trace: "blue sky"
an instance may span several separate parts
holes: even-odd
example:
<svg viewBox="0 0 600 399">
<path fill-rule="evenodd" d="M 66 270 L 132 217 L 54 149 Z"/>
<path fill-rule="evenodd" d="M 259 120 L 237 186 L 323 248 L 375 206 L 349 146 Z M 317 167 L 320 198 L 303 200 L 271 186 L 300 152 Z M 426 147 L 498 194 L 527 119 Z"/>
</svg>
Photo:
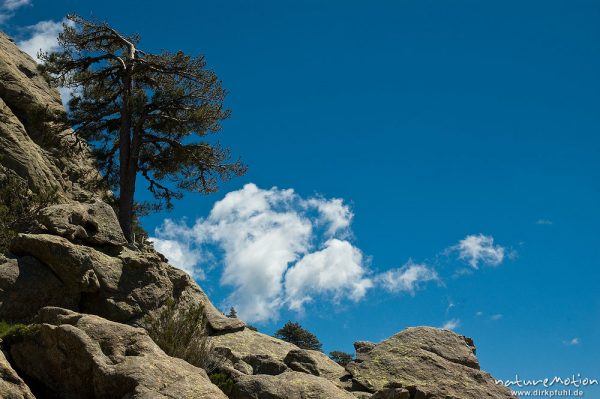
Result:
<svg viewBox="0 0 600 399">
<path fill-rule="evenodd" d="M 600 4 L 596 1 L 513 1 L 279 2 L 115 1 L 37 1 L 4 11 L 3 29 L 28 46 L 52 43 L 39 39 L 51 29 L 39 21 L 60 21 L 67 11 L 106 20 L 124 32 L 141 34 L 145 50 L 171 49 L 204 55 L 229 92 L 227 104 L 233 112 L 218 139 L 249 166 L 248 174 L 223 185 L 221 192 L 212 196 L 188 195 L 173 210 L 143 219 L 148 230 L 186 251 L 181 261 L 204 277 L 200 283 L 218 306 L 258 304 L 251 286 L 240 287 L 242 276 L 283 285 L 260 308 L 270 317 L 254 324 L 269 334 L 288 319 L 297 320 L 320 337 L 326 350 L 351 350 L 354 339 L 379 341 L 408 326 L 456 324 L 455 331 L 474 338 L 483 368 L 501 379 L 518 375 L 533 378 L 578 374 L 600 379 L 600 301 L 598 290 L 600 255 L 600 71 Z M 234 239 L 231 231 L 244 231 L 271 244 L 281 259 Z M 253 216 L 278 217 L 282 224 L 274 227 L 256 222 Z M 248 217 L 240 217 L 239 206 L 257 205 Z M 224 219 L 232 223 L 230 231 L 216 228 Z M 308 296 L 313 300 L 298 305 L 298 300 Z M 37 33 L 39 41 L 26 41 Z"/>
</svg>

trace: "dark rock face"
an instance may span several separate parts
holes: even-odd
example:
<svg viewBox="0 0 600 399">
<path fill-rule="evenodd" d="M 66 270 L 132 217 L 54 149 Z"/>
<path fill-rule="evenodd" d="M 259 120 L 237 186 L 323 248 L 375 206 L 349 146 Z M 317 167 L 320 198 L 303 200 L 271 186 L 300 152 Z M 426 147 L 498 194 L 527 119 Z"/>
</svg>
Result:
<svg viewBox="0 0 600 399">
<path fill-rule="evenodd" d="M 10 353 L 17 367 L 29 377 L 38 381 L 62 398 L 181 398 L 226 399 L 225 395 L 211 383 L 204 370 L 195 367 L 182 360 L 167 356 L 148 336 L 145 330 L 109 321 L 96 316 L 80 314 L 59 308 L 44 308 L 39 312 L 38 326 L 11 346 Z"/>
<path fill-rule="evenodd" d="M 0 398 L 7 399 L 34 399 L 34 396 L 21 378 L 16 373 L 8 362 L 3 352 L 0 350 Z"/>
<path fill-rule="evenodd" d="M 64 295 L 63 284 L 51 270 L 34 257 L 28 256 L 17 258 L 8 258 L 0 256 L 0 320 L 16 322 L 29 322 L 39 309 L 46 306 L 58 306 L 72 308 L 77 305 L 73 299 Z"/>
<path fill-rule="evenodd" d="M 285 363 L 282 362 L 267 355 L 251 355 L 244 357 L 244 361 L 252 367 L 252 374 L 261 374 L 276 375 L 280 374 L 284 372 L 288 369 Z"/>
<path fill-rule="evenodd" d="M 284 363 L 286 364 L 293 370 L 310 374 L 317 376 L 320 376 L 320 371 L 318 367 L 317 361 L 312 357 L 308 351 L 300 349 L 296 350 L 289 351 L 284 359 Z"/>
<path fill-rule="evenodd" d="M 34 258 L 50 270 L 59 282 L 63 303 L 73 310 L 96 314 L 114 321 L 140 325 L 147 314 L 159 310 L 168 300 L 173 298 L 183 304 L 192 302 L 203 303 L 210 328 L 214 331 L 221 331 L 241 329 L 245 325 L 239 320 L 226 317 L 213 306 L 204 293 L 186 273 L 167 264 L 160 255 L 152 251 L 143 252 L 125 247 L 116 247 L 104 252 L 88 246 L 76 244 L 62 237 L 46 234 L 21 234 L 11 243 L 11 251 L 18 256 L 17 262 L 22 262 L 22 258 Z M 25 293 L 9 289 L 0 293 L 0 319 L 10 320 L 31 318 L 34 314 L 12 313 L 11 304 L 7 296 L 24 301 L 28 300 Z M 4 275 L 12 272 L 4 265 L 0 271 L 0 281 L 9 278 Z M 49 277 L 45 280 L 55 286 L 57 282 Z M 42 292 L 52 292 L 51 288 L 43 287 Z M 37 311 L 32 305 L 28 308 Z"/>
</svg>

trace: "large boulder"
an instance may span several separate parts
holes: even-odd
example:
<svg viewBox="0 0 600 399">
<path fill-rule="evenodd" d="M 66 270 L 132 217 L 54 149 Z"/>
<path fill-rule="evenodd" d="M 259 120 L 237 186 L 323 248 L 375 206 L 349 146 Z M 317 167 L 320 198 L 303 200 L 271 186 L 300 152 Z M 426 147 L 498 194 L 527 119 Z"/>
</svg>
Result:
<svg viewBox="0 0 600 399">
<path fill-rule="evenodd" d="M 480 370 L 472 341 L 449 330 L 426 327 L 417 327 L 407 329 L 374 346 L 360 345 L 360 358 L 346 366 L 354 381 L 372 392 L 382 391 L 381 395 L 391 388 L 404 388 L 410 391 L 412 396 L 435 399 L 457 398 L 464 399 L 503 399 L 512 397 L 508 389 L 495 383 L 494 379 L 487 373 Z"/>
<path fill-rule="evenodd" d="M 13 369 L 7 360 L 3 352 L 0 349 L 0 398 L 5 399 L 35 399 L 29 388 Z"/>
<path fill-rule="evenodd" d="M 310 374 L 320 376 L 320 371 L 315 360 L 308 351 L 300 349 L 291 351 L 285 356 L 284 362 L 287 366 L 293 370 Z"/>
<path fill-rule="evenodd" d="M 289 351 L 283 360 L 291 369 L 323 377 L 333 382 L 338 386 L 349 389 L 349 373 L 340 365 L 332 360 L 322 352 L 313 350 L 298 349 Z"/>
<path fill-rule="evenodd" d="M 114 211 L 111 206 L 102 201 L 94 200 L 85 203 L 74 202 L 49 206 L 44 208 L 37 213 L 36 218 L 43 229 L 49 232 L 66 238 L 71 241 L 80 242 L 93 245 L 111 245 L 118 246 L 127 244 Z"/>
<path fill-rule="evenodd" d="M 74 243 L 63 237 L 46 234 L 19 234 L 11 244 L 11 252 L 19 257 L 5 264 L 0 264 L 0 319 L 17 320 L 29 320 L 41 306 L 54 305 L 56 299 L 60 299 L 61 305 L 74 310 L 98 315 L 114 321 L 135 325 L 142 325 L 146 316 L 163 308 L 171 299 L 183 306 L 193 303 L 202 303 L 211 333 L 244 329 L 244 323 L 237 319 L 227 318 L 214 307 L 206 295 L 186 273 L 167 264 L 162 256 L 151 250 L 142 251 L 126 247 L 104 247 L 100 249 Z M 34 284 L 42 285 L 40 290 L 52 300 L 47 304 L 33 299 L 33 303 L 15 308 L 13 301 L 32 302 L 31 292 L 17 290 L 14 284 L 7 283 L 2 285 L 3 280 L 17 281 L 16 273 L 22 273 L 23 267 L 17 267 L 32 257 L 38 261 L 30 268 L 30 273 L 44 274 L 44 278 Z M 53 292 L 61 293 L 57 298 Z M 48 272 L 57 278 L 52 279 Z"/>
<path fill-rule="evenodd" d="M 277 375 L 247 375 L 241 374 L 236 377 L 233 392 L 229 397 L 233 399 L 296 399 L 300 398 L 309 399 L 357 399 L 354 395 L 338 387 L 329 380 L 305 373 L 293 371 L 287 371 Z"/>
<path fill-rule="evenodd" d="M 247 357 L 253 355 L 258 355 L 272 358 L 282 362 L 290 350 L 291 351 L 299 348 L 292 344 L 261 333 L 250 329 L 245 329 L 232 333 L 216 335 L 210 338 L 212 345 L 218 350 L 225 352 L 229 352 L 231 357 L 237 360 L 242 360 Z"/>
<path fill-rule="evenodd" d="M 227 399 L 225 395 L 210 381 L 205 371 L 182 360 L 167 356 L 150 338 L 145 330 L 106 320 L 97 316 L 80 314 L 65 309 L 48 307 L 39 311 L 38 323 L 10 346 L 10 353 L 16 366 L 24 375 L 36 381 L 48 391 L 62 398 L 88 398 L 92 399 L 127 398 L 135 399 L 154 398 Z"/>
<path fill-rule="evenodd" d="M 251 366 L 251 369 L 241 369 L 237 366 L 236 370 L 244 372 L 247 374 L 260 374 L 277 375 L 289 370 L 285 363 L 274 358 L 268 355 L 254 354 L 253 355 L 249 355 L 243 358 L 244 362 Z"/>
<path fill-rule="evenodd" d="M 210 340 L 215 349 L 225 354 L 233 368 L 243 372 L 240 363 L 247 363 L 250 358 L 257 364 L 255 357 L 260 356 L 262 362 L 273 361 L 286 365 L 299 371 L 323 377 L 344 388 L 347 384 L 342 381 L 348 374 L 343 367 L 333 361 L 322 352 L 310 350 L 302 350 L 295 345 L 267 335 L 248 329 L 212 336 Z M 280 367 L 281 371 L 285 370 Z"/>
</svg>

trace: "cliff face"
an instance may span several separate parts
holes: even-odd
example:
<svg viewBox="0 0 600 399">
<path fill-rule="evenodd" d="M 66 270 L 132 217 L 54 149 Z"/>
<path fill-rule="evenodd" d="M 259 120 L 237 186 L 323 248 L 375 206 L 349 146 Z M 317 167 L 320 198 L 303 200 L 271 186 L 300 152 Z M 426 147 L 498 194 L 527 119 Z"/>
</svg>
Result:
<svg viewBox="0 0 600 399">
<path fill-rule="evenodd" d="M 61 199 L 68 199 L 89 197 L 91 193 L 101 195 L 95 188 L 89 191 L 100 180 L 85 145 L 75 143 L 70 128 L 63 131 L 47 116 L 61 112 L 63 108 L 58 92 L 49 86 L 45 80 L 37 71 L 37 65 L 34 60 L 19 50 L 16 46 L 4 33 L 0 32 L 0 167 L 0 173 L 7 168 L 13 171 L 27 182 L 32 191 L 38 192 L 50 189 L 56 189 Z"/>
<path fill-rule="evenodd" d="M 163 256 L 150 249 L 139 250 L 126 244 L 112 208 L 103 201 L 106 195 L 86 145 L 77 144 L 69 128 L 59 132 L 49 116 L 62 110 L 59 96 L 37 72 L 35 62 L 19 50 L 8 37 L 0 32 L 0 175 L 17 175 L 32 192 L 40 192 L 52 187 L 58 194 L 57 203 L 45 207 L 32 215 L 27 228 L 12 240 L 9 252 L 0 255 L 0 321 L 32 323 L 29 333 L 14 342 L 3 342 L 0 354 L 0 398 L 144 398 L 227 398 L 225 394 L 212 384 L 204 370 L 167 355 L 152 341 L 142 326 L 144 318 L 159 311 L 173 301 L 179 306 L 202 302 L 208 324 L 211 343 L 224 358 L 219 370 L 231 379 L 230 398 L 373 398 L 509 398 L 509 391 L 494 384 L 490 375 L 480 370 L 471 340 L 448 331 L 430 328 L 408 329 L 379 344 L 356 343 L 357 359 L 345 368 L 332 361 L 321 352 L 309 351 L 246 328 L 242 321 L 226 317 L 214 307 L 200 287 L 185 273 L 169 265 Z"/>
</svg>

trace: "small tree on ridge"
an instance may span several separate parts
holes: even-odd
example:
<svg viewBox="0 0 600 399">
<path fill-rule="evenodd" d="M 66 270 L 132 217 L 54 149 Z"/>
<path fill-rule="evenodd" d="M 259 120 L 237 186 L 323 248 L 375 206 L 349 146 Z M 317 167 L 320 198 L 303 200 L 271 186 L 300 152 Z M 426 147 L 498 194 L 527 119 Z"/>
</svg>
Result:
<svg viewBox="0 0 600 399">
<path fill-rule="evenodd" d="M 316 336 L 302 327 L 299 323 L 289 321 L 273 335 L 274 337 L 296 345 L 301 349 L 305 349 L 321 351 L 322 345 Z"/>
</svg>

